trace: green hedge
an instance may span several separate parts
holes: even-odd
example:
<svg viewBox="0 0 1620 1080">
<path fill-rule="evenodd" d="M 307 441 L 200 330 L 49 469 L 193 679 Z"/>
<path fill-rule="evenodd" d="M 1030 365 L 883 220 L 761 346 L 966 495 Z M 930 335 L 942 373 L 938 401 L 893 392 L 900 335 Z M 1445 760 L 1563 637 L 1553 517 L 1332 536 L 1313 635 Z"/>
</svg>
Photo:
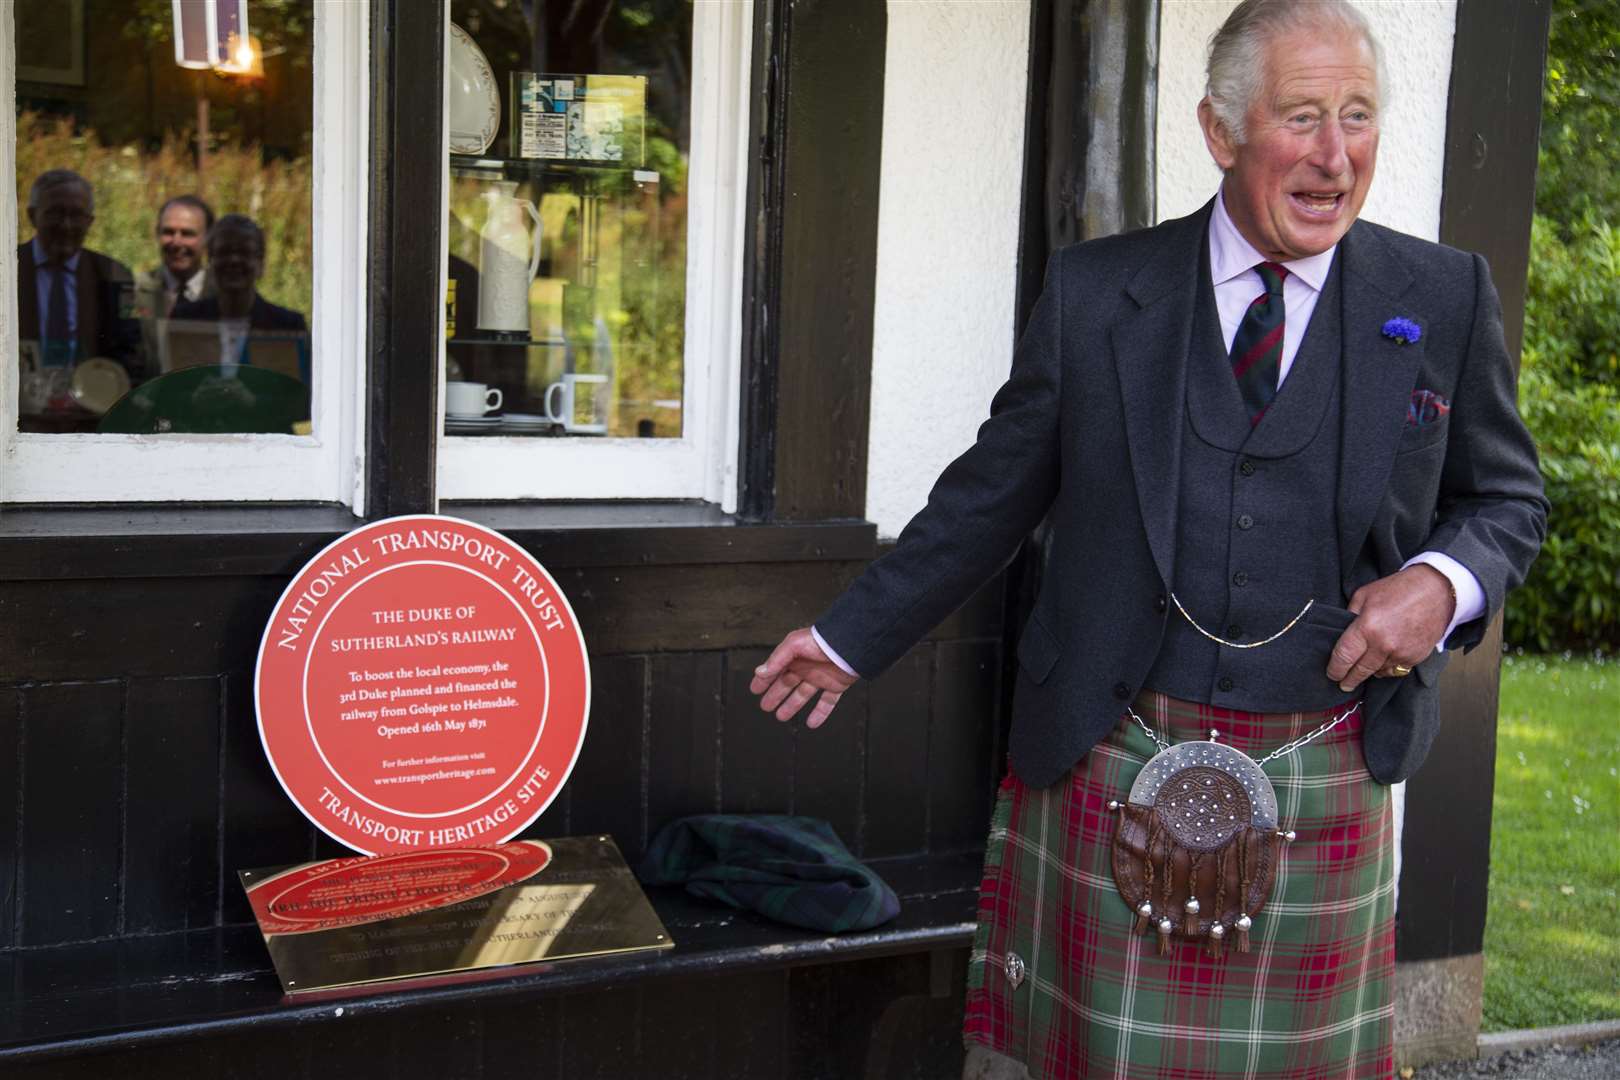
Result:
<svg viewBox="0 0 1620 1080">
<path fill-rule="evenodd" d="M 1620 355 L 1620 231 L 1589 218 L 1577 223 L 1566 243 L 1551 222 L 1539 217 L 1534 222 L 1519 406 L 1538 445 L 1547 495 L 1552 505 L 1548 539 L 1525 585 L 1509 599 L 1504 636 L 1509 643 L 1538 651 L 1570 649 L 1620 650 L 1620 395 L 1616 389 Z"/>
</svg>

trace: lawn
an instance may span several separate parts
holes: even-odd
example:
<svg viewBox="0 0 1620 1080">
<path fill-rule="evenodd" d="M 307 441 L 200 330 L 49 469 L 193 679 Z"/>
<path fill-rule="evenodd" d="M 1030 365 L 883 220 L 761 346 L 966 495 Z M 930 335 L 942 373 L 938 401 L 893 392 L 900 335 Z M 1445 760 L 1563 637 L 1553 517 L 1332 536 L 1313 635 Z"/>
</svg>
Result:
<svg viewBox="0 0 1620 1080">
<path fill-rule="evenodd" d="M 1484 1029 L 1493 1031 L 1620 1018 L 1620 757 L 1620 660 L 1507 656 L 1503 667 L 1496 764 L 1488 918 L 1485 942 Z"/>
</svg>

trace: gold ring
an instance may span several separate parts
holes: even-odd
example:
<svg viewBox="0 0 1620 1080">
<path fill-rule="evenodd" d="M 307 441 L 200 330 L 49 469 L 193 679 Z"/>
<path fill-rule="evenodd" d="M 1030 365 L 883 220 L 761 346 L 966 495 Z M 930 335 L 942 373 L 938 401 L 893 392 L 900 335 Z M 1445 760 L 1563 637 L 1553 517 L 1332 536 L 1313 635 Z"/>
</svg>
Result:
<svg viewBox="0 0 1620 1080">
<path fill-rule="evenodd" d="M 1412 669 L 1408 666 L 1396 664 L 1391 669 L 1394 676 L 1399 677 L 1403 677 L 1409 674 Z"/>
</svg>

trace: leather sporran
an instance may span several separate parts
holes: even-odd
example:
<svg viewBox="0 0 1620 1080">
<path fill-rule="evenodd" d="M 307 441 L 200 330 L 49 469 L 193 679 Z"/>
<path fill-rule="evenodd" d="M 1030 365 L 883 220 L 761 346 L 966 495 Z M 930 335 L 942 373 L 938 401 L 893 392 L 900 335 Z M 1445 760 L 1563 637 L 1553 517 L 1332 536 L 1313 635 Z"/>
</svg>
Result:
<svg viewBox="0 0 1620 1080">
<path fill-rule="evenodd" d="M 1249 952 L 1249 929 L 1271 895 L 1281 845 L 1293 836 L 1278 831 L 1275 791 L 1255 761 L 1232 747 L 1210 741 L 1179 744 L 1154 755 L 1141 772 L 1126 803 L 1109 803 L 1119 816 L 1112 852 L 1113 871 L 1119 894 L 1135 914 L 1134 933 L 1150 928 L 1158 935 L 1158 952 L 1167 954 L 1171 936 L 1207 940 L 1210 955 L 1220 957 L 1227 937 L 1235 937 L 1238 952 Z"/>
</svg>

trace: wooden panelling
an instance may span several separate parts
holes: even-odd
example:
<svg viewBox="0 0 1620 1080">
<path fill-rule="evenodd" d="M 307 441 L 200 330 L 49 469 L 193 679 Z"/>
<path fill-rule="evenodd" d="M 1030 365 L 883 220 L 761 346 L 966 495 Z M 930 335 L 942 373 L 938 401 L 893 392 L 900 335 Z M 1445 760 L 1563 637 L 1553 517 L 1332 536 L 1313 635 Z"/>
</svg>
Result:
<svg viewBox="0 0 1620 1080">
<path fill-rule="evenodd" d="M 859 682 L 846 693 L 835 712 L 822 726 L 812 731 L 804 725 L 808 707 L 790 723 L 794 744 L 792 768 L 793 813 L 826 820 L 849 849 L 856 850 L 866 810 L 865 771 L 864 763 L 867 707 L 870 696 L 870 685 Z M 778 722 L 760 713 L 761 718 L 772 725 Z"/>
<path fill-rule="evenodd" d="M 928 800 L 902 782 L 904 778 L 927 774 L 929 767 L 929 725 L 934 647 L 931 643 L 914 649 L 871 685 L 868 698 L 865 765 L 868 806 L 861 855 L 869 858 L 926 851 Z"/>
<path fill-rule="evenodd" d="M 729 651 L 725 657 L 722 742 L 721 801 L 725 813 L 789 813 L 793 804 L 793 761 L 794 739 L 792 727 L 761 711 L 748 688 L 754 668 L 769 655 L 763 650 Z"/>
<path fill-rule="evenodd" d="M 23 694 L 23 737 L 25 745 L 20 845 L 20 887 L 21 925 L 17 944 L 34 945 L 111 936 L 121 930 L 120 872 L 122 855 L 121 814 L 124 749 L 123 688 L 117 681 L 29 687 Z"/>
<path fill-rule="evenodd" d="M 649 836 L 671 821 L 694 814 L 718 812 L 720 802 L 721 673 L 724 659 L 721 653 L 662 654 L 651 658 L 648 728 L 650 769 L 647 808 Z"/>
<path fill-rule="evenodd" d="M 220 729 L 222 678 L 136 680 L 128 686 L 126 713 L 127 743 L 124 826 L 125 870 L 125 932 L 130 934 L 214 926 L 219 903 Z"/>
<path fill-rule="evenodd" d="M 636 860 L 644 845 L 643 779 L 645 704 L 647 689 L 647 665 L 644 656 L 592 656 L 592 703 L 587 734 L 577 765 L 567 785 L 573 796 L 570 828 L 578 833 L 604 833 L 612 835 L 627 859 Z"/>
<path fill-rule="evenodd" d="M 26 751 L 21 712 L 22 693 L 17 687 L 0 687 L 0 950 L 15 944 L 22 853 L 20 843 L 22 765 Z"/>
<path fill-rule="evenodd" d="M 224 884 L 221 896 L 224 923 L 250 923 L 252 916 L 235 873 L 240 870 L 276 866 L 303 861 L 313 857 L 314 829 L 292 803 L 276 779 L 263 752 L 254 711 L 250 679 L 245 673 L 227 677 L 222 710 L 224 757 L 220 788 L 225 809 L 222 844 Z"/>
<path fill-rule="evenodd" d="M 1000 655 L 994 643 L 941 643 L 936 646 L 928 774 L 930 821 L 929 851 L 938 852 L 975 849 L 984 845 L 994 781 L 999 777 L 1001 763 L 992 761 Z"/>
<path fill-rule="evenodd" d="M 182 578 L 157 582 L 139 579 L 0 583 L 0 673 L 41 681 L 64 681 L 116 677 L 211 675 L 252 668 L 265 622 L 287 582 L 281 578 Z"/>
</svg>

